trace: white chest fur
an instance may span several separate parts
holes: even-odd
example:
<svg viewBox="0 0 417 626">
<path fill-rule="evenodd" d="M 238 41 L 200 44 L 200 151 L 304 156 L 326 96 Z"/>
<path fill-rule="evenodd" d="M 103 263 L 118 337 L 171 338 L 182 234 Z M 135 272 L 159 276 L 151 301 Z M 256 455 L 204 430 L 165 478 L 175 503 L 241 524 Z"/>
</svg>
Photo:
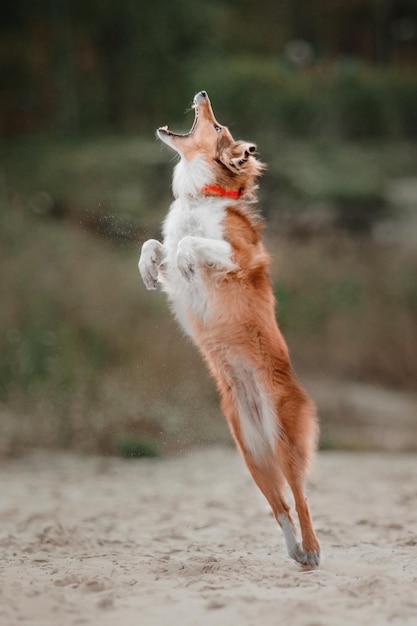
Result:
<svg viewBox="0 0 417 626">
<path fill-rule="evenodd" d="M 179 270 L 177 258 L 178 252 L 178 246 L 181 240 L 188 236 L 203 238 L 209 240 L 222 241 L 224 237 L 223 222 L 228 199 L 199 196 L 195 198 L 182 196 L 176 199 L 172 204 L 163 226 L 164 239 L 163 244 L 165 253 L 163 286 L 172 304 L 176 317 L 186 333 L 191 334 L 187 311 L 191 310 L 194 315 L 204 319 L 209 313 L 209 304 L 204 287 L 197 274 L 192 281 L 187 281 Z"/>
</svg>

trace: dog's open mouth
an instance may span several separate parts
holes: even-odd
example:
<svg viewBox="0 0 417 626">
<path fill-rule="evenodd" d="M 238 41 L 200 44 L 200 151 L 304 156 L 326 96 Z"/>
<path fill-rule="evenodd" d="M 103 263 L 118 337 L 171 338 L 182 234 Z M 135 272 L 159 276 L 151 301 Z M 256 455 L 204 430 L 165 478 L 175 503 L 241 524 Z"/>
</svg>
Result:
<svg viewBox="0 0 417 626">
<path fill-rule="evenodd" d="M 195 111 L 195 115 L 193 124 L 190 130 L 186 133 L 177 133 L 169 129 L 167 125 L 158 128 L 158 133 L 162 133 L 169 136 L 180 137 L 186 137 L 192 134 L 197 124 L 199 112 L 199 104 L 207 98 L 207 93 L 203 91 L 195 95 L 193 100 L 192 107 Z"/>
<path fill-rule="evenodd" d="M 196 126 L 198 118 L 198 107 L 197 105 L 193 103 L 192 108 L 196 109 L 195 110 L 195 116 L 193 124 L 190 130 L 186 133 L 177 133 L 169 129 L 170 128 L 166 125 L 160 128 L 159 127 L 158 132 L 166 133 L 164 134 L 177 137 L 186 137 L 192 134 Z"/>
</svg>

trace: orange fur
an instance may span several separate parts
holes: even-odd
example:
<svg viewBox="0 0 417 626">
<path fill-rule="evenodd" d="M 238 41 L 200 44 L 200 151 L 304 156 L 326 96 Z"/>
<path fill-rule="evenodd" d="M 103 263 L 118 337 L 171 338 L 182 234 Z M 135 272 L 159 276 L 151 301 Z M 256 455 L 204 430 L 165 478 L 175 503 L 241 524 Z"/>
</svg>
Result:
<svg viewBox="0 0 417 626">
<path fill-rule="evenodd" d="M 254 480 L 267 499 L 275 516 L 282 512 L 290 513 L 284 494 L 284 477 L 293 491 L 301 528 L 304 550 L 318 552 L 319 544 L 313 528 L 307 503 L 303 494 L 303 483 L 317 443 L 318 428 L 314 405 L 298 382 L 291 368 L 287 346 L 276 322 L 269 270 L 269 258 L 260 240 L 259 226 L 251 221 L 246 212 L 235 207 L 228 207 L 225 221 L 226 237 L 232 246 L 238 268 L 214 284 L 206 273 L 206 286 L 212 306 L 212 314 L 207 324 L 194 318 L 195 340 L 215 379 L 221 396 L 221 406 L 232 434 Z M 229 366 L 224 348 L 244 356 L 256 371 L 266 392 L 274 401 L 278 422 L 279 435 L 274 453 L 259 462 L 247 450 L 243 441 L 235 398 L 225 373 Z"/>
</svg>

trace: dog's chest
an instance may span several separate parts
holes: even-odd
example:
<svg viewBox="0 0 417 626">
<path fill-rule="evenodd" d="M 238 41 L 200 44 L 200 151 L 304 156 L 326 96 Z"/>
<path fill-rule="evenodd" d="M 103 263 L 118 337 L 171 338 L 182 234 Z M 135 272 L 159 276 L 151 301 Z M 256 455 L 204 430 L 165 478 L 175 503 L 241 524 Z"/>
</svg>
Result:
<svg viewBox="0 0 417 626">
<path fill-rule="evenodd" d="M 177 261 L 178 244 L 185 236 L 191 236 L 214 240 L 221 240 L 225 237 L 223 223 L 225 216 L 225 207 L 227 203 L 224 199 L 210 198 L 204 198 L 199 201 L 178 199 L 172 204 L 170 210 L 163 227 L 165 255 L 164 270 L 166 277 L 164 288 L 168 295 L 177 318 L 181 325 L 187 333 L 191 332 L 188 319 L 188 310 L 203 320 L 209 314 L 209 304 L 202 281 L 196 275 L 193 281 L 187 281 L 181 274 L 178 268 Z"/>
<path fill-rule="evenodd" d="M 223 226 L 223 222 L 225 215 L 225 208 L 226 202 L 222 199 L 210 198 L 204 198 L 199 201 L 179 199 L 172 204 L 168 215 L 164 224 L 164 244 L 168 253 L 172 252 L 176 254 L 178 244 L 181 239 L 188 235 L 213 239 L 223 239 L 224 230 Z"/>
</svg>

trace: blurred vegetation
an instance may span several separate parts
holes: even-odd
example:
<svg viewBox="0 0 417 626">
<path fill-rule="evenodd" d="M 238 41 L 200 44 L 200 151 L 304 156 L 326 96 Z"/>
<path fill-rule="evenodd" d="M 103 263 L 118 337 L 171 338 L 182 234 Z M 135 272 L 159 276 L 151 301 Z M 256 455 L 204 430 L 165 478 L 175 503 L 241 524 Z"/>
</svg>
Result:
<svg viewBox="0 0 417 626">
<path fill-rule="evenodd" d="M 87 3 L 81 0 L 17 0 L 0 5 L 0 135 L 32 132 L 73 133 L 112 131 L 145 131 L 168 120 L 181 119 L 180 114 L 197 90 L 208 89 L 228 120 L 239 124 L 239 131 L 260 128 L 304 136 L 336 134 L 347 138 L 392 136 L 408 138 L 417 136 L 416 102 L 417 96 L 417 0 L 301 0 L 263 1 L 261 9 L 253 0 L 159 0 L 157 6 L 132 0 L 91 0 Z"/>
<path fill-rule="evenodd" d="M 97 140 L 42 143 L 42 150 L 30 140 L 13 141 L 0 150 L 3 166 L 0 218 L 0 278 L 5 295 L 0 312 L 0 403 L 3 452 L 12 453 L 30 444 L 70 447 L 115 454 L 142 440 L 154 442 L 164 454 L 195 444 L 230 440 L 219 412 L 217 394 L 196 351 L 176 328 L 162 294 L 150 294 L 141 286 L 136 266 L 140 243 L 144 238 L 157 235 L 169 201 L 172 163 L 168 152 L 141 138 L 108 137 Z M 414 391 L 417 371 L 417 248 L 399 247 L 395 240 L 378 235 L 382 219 L 379 212 L 371 218 L 372 228 L 358 231 L 339 219 L 334 190 L 348 188 L 362 198 L 365 192 L 360 172 L 369 171 L 369 194 L 379 194 L 389 208 L 389 223 L 401 220 L 401 207 L 392 204 L 386 191 L 400 173 L 417 176 L 417 146 L 410 144 L 355 145 L 289 142 L 280 144 L 279 154 L 267 154 L 270 165 L 262 184 L 262 206 L 268 217 L 267 242 L 274 259 L 273 270 L 280 322 L 289 343 L 294 363 L 303 376 L 339 377 Z M 114 171 L 111 155 L 117 155 Z"/>
<path fill-rule="evenodd" d="M 135 1 L 17 0 L 0 6 L 0 278 L 3 296 L 0 311 L 0 454 L 13 454 L 31 445 L 68 447 L 123 456 L 172 453 L 194 444 L 231 440 L 218 408 L 217 394 L 196 351 L 175 327 L 162 294 L 148 294 L 140 283 L 136 266 L 141 241 L 160 234 L 160 225 L 171 199 L 172 155 L 153 140 L 154 127 L 167 123 L 177 130 L 189 128 L 192 115 L 185 113 L 195 91 L 208 89 L 217 115 L 236 136 L 256 141 L 268 168 L 260 188 L 261 207 L 267 219 L 267 243 L 274 260 L 273 274 L 279 317 L 297 370 L 305 377 L 339 378 L 415 393 L 417 376 L 417 221 L 414 216 L 417 198 L 417 1 L 357 0 L 346 2 L 311 0 L 255 3 L 250 0 L 160 0 L 157 7 Z M 324 438 L 339 445 L 323 423 Z"/>
<path fill-rule="evenodd" d="M 158 447 L 154 439 L 136 438 L 129 435 L 120 437 L 116 444 L 116 448 L 119 456 L 126 459 L 141 458 L 155 458 L 161 456 Z"/>
<path fill-rule="evenodd" d="M 220 60 L 206 67 L 204 84 L 215 101 L 221 101 L 228 117 L 237 122 L 235 111 L 239 111 L 238 122 L 240 128 L 252 128 L 273 134 L 277 137 L 324 138 L 357 139 L 392 138 L 417 138 L 417 76 L 414 70 L 382 69 L 372 68 L 358 61 L 340 61 L 332 64 L 320 63 L 304 69 L 292 68 L 278 60 L 246 57 L 236 57 L 226 61 Z M 201 83 L 201 73 L 198 69 L 194 84 L 195 90 Z M 245 97 L 250 88 L 250 98 Z"/>
</svg>

